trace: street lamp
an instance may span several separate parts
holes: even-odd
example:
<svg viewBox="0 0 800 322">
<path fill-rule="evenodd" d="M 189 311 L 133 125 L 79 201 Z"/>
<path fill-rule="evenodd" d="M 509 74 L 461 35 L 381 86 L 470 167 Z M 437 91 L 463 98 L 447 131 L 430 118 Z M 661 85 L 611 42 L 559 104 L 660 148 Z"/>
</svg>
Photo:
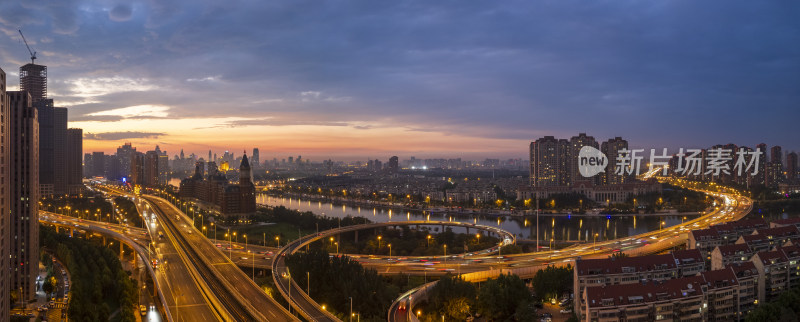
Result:
<svg viewBox="0 0 800 322">
<path fill-rule="evenodd" d="M 430 245 L 430 242 L 432 237 L 431 235 L 427 235 L 427 247 L 431 246 Z"/>
<path fill-rule="evenodd" d="M 231 237 L 230 234 L 226 233 L 225 236 L 226 237 L 229 239 L 229 258 L 232 258 L 232 246 L 230 242 Z"/>
<path fill-rule="evenodd" d="M 276 236 L 275 238 L 277 245 L 277 247 L 280 247 L 279 238 L 279 236 Z"/>
<path fill-rule="evenodd" d="M 337 242 L 335 242 L 336 248 L 336 254 L 338 257 L 339 249 L 339 243 Z"/>
<path fill-rule="evenodd" d="M 390 244 L 388 244 L 389 252 L 389 257 L 392 257 L 392 249 L 391 251 L 392 245 Z"/>
<path fill-rule="evenodd" d="M 377 237 L 378 241 L 378 250 L 380 251 L 381 246 L 381 242 L 382 236 L 379 236 Z"/>
<path fill-rule="evenodd" d="M 598 233 L 595 233 L 594 236 L 594 241 L 593 248 L 596 248 L 596 240 L 598 236 Z"/>
<path fill-rule="evenodd" d="M 447 245 L 445 244 L 443 245 L 444 253 L 444 263 L 446 267 L 447 256 L 446 253 L 447 249 Z"/>
</svg>

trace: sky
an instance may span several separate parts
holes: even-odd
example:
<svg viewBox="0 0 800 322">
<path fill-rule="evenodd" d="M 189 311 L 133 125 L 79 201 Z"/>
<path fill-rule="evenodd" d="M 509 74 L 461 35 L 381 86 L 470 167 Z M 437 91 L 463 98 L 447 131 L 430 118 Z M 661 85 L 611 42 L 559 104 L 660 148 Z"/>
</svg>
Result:
<svg viewBox="0 0 800 322">
<path fill-rule="evenodd" d="M 31 60 L 17 29 L 22 29 L 40 64 L 48 65 L 49 97 L 69 110 L 70 127 L 84 128 L 84 150 L 112 152 L 125 141 L 144 151 L 158 145 L 172 155 L 184 148 L 186 154 L 260 149 L 262 159 L 301 155 L 312 160 L 402 157 L 527 158 L 529 142 L 546 135 L 568 138 L 584 131 L 601 141 L 620 135 L 636 147 L 653 148 L 707 147 L 725 143 L 752 146 L 762 142 L 800 151 L 800 2 L 791 0 L 761 1 L 744 0 L 448 1 L 189 0 L 109 1 L 65 0 L 22 1 L 0 1 L 0 66 L 7 74 L 9 90 L 18 88 L 18 68 Z"/>
</svg>

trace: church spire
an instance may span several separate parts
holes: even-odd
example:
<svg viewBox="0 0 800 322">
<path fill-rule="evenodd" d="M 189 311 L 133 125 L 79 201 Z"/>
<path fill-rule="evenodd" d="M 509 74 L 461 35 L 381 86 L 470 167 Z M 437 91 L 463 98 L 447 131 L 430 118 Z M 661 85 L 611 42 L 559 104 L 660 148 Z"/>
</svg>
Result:
<svg viewBox="0 0 800 322">
<path fill-rule="evenodd" d="M 247 156 L 245 151 L 245 154 L 243 155 L 239 170 L 240 174 L 240 181 L 239 179 L 240 184 L 250 184 L 251 182 L 251 170 Z"/>
</svg>

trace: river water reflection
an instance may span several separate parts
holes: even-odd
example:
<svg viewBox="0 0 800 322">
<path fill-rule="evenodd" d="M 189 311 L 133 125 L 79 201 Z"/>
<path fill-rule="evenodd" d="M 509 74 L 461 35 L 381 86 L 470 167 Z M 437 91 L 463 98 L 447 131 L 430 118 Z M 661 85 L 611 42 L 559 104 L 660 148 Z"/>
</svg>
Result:
<svg viewBox="0 0 800 322">
<path fill-rule="evenodd" d="M 326 202 L 302 200 L 295 198 L 276 197 L 263 194 L 257 194 L 257 204 L 273 206 L 280 206 L 301 211 L 310 211 L 318 215 L 342 218 L 348 216 L 359 217 L 365 217 L 374 222 L 404 221 L 415 220 L 459 221 L 497 227 L 504 229 L 524 239 L 535 239 L 536 233 L 536 216 L 519 217 L 515 216 L 490 217 L 478 215 L 471 215 L 429 214 L 418 211 L 399 211 L 379 208 L 338 205 Z M 673 214 L 666 214 L 662 216 L 654 215 L 621 216 L 545 215 L 539 215 L 539 229 L 542 241 L 552 238 L 557 241 L 593 241 L 594 235 L 598 234 L 597 241 L 626 237 L 659 229 L 661 225 L 667 227 L 681 223 L 684 219 L 689 220 L 697 217 L 697 215 L 686 216 Z"/>
</svg>

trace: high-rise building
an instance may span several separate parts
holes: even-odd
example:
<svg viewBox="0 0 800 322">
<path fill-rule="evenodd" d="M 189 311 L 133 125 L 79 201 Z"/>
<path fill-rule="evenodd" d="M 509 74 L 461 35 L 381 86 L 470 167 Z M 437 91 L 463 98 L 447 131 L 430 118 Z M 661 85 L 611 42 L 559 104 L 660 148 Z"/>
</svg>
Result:
<svg viewBox="0 0 800 322">
<path fill-rule="evenodd" d="M 68 193 L 73 194 L 81 193 L 84 187 L 82 182 L 83 174 L 83 167 L 81 158 L 83 150 L 82 139 L 83 134 L 82 129 L 76 128 L 68 128 L 66 137 L 67 143 L 67 156 L 66 158 L 67 180 Z"/>
<path fill-rule="evenodd" d="M 31 105 L 38 109 L 39 135 L 40 149 L 39 153 L 40 193 L 44 195 L 59 194 L 64 194 L 69 192 L 67 161 L 68 146 L 67 141 L 67 109 L 54 106 L 53 100 L 47 98 L 47 66 L 30 63 L 20 67 L 20 90 L 28 92 L 31 97 Z"/>
<path fill-rule="evenodd" d="M 129 181 L 137 185 L 142 185 L 146 184 L 145 175 L 145 154 L 140 152 L 134 152 L 131 154 L 130 165 L 130 172 Z"/>
<path fill-rule="evenodd" d="M 10 224 L 11 218 L 6 214 L 10 213 L 9 206 L 10 198 L 9 194 L 11 190 L 9 169 L 10 157 L 10 114 L 8 98 L 6 95 L 6 73 L 0 68 L 0 273 L 0 313 L 0 320 L 6 320 L 10 315 L 10 268 L 9 259 L 11 227 Z"/>
<path fill-rule="evenodd" d="M 132 165 L 131 161 L 135 153 L 137 153 L 135 148 L 132 147 L 131 143 L 125 143 L 124 145 L 118 148 L 116 153 L 119 160 L 120 165 L 121 177 L 127 177 L 130 181 L 132 174 Z"/>
<path fill-rule="evenodd" d="M 767 172 L 768 170 L 766 165 L 768 164 L 767 147 L 766 143 L 761 143 L 756 146 L 756 151 L 759 156 L 758 165 L 757 163 L 758 168 L 758 172 L 755 176 L 755 183 L 763 185 L 766 185 L 768 180 L 767 177 Z"/>
<path fill-rule="evenodd" d="M 169 158 L 166 152 L 164 152 L 158 156 L 159 181 L 159 185 L 166 185 L 169 181 L 170 170 L 169 165 Z"/>
<path fill-rule="evenodd" d="M 250 164 L 252 168 L 259 168 L 260 166 L 260 158 L 259 149 L 257 148 L 253 148 L 252 156 L 251 156 L 250 160 Z"/>
<path fill-rule="evenodd" d="M 121 164 L 120 159 L 117 155 L 109 155 L 105 157 L 105 177 L 109 180 L 121 181 L 124 176 L 123 173 L 123 169 Z"/>
<path fill-rule="evenodd" d="M 93 157 L 92 153 L 85 153 L 83 157 L 84 175 L 88 178 L 92 177 L 94 174 L 94 165 L 93 160 L 92 162 Z"/>
<path fill-rule="evenodd" d="M 765 185 L 769 187 L 775 187 L 779 183 L 783 181 L 782 150 L 780 146 L 773 146 L 770 150 L 770 159 L 767 164 L 765 174 L 766 176 Z"/>
<path fill-rule="evenodd" d="M 798 172 L 798 155 L 794 152 L 789 152 L 786 157 L 786 175 L 788 183 L 793 183 L 797 182 Z"/>
<path fill-rule="evenodd" d="M 389 172 L 392 173 L 397 173 L 399 169 L 399 158 L 396 156 L 392 156 L 387 163 L 387 167 Z"/>
<path fill-rule="evenodd" d="M 39 150 L 37 109 L 32 106 L 30 93 L 22 91 L 8 92 L 10 114 L 10 138 L 9 142 L 10 152 L 10 201 L 9 208 L 11 216 L 9 233 L 10 241 L 11 289 L 18 292 L 20 301 L 28 301 L 35 299 L 35 279 L 38 274 L 39 244 L 38 204 L 39 198 L 39 161 L 38 156 Z"/>
<path fill-rule="evenodd" d="M 775 163 L 782 163 L 782 158 L 783 158 L 781 146 L 774 146 L 769 150 L 771 151 L 770 158 L 770 162 Z"/>
<path fill-rule="evenodd" d="M 569 183 L 569 162 L 568 158 L 569 152 L 569 142 L 565 139 L 557 139 L 552 136 L 546 136 L 535 141 L 530 144 L 530 182 L 533 187 L 560 186 L 567 186 Z"/>
<path fill-rule="evenodd" d="M 39 101 L 47 98 L 47 66 L 30 63 L 20 67 L 20 90 L 28 92 L 31 96 L 31 103 L 34 104 Z"/>
<path fill-rule="evenodd" d="M 609 165 L 605 172 L 605 181 L 604 183 L 609 185 L 626 183 L 632 180 L 632 176 L 624 174 L 617 174 L 615 171 L 615 166 L 617 157 L 622 149 L 628 149 L 628 142 L 620 137 L 616 137 L 614 138 L 602 143 L 601 148 L 601 152 L 607 156 Z"/>
<path fill-rule="evenodd" d="M 106 176 L 106 157 L 103 152 L 93 152 L 91 156 L 92 164 L 90 176 Z"/>
<path fill-rule="evenodd" d="M 58 194 L 64 194 L 68 192 L 67 173 L 68 173 L 66 160 L 68 151 L 67 136 L 67 123 L 68 113 L 67 108 L 55 107 L 52 99 L 41 99 L 32 103 L 38 110 L 39 125 L 40 131 L 39 137 L 40 141 L 40 149 L 39 153 L 40 159 L 40 190 L 43 195 Z"/>
<path fill-rule="evenodd" d="M 595 178 L 585 178 L 580 174 L 578 166 L 579 166 L 578 157 L 580 150 L 585 146 L 590 146 L 599 149 L 599 145 L 593 136 L 588 136 L 584 133 L 579 133 L 579 136 L 574 136 L 570 139 L 568 153 L 567 157 L 569 162 L 569 179 L 570 185 L 575 185 L 576 181 L 590 180 Z"/>
<path fill-rule="evenodd" d="M 145 153 L 144 166 L 144 180 L 143 184 L 149 186 L 154 186 L 158 185 L 159 181 L 158 154 L 156 151 L 148 151 Z"/>
</svg>

